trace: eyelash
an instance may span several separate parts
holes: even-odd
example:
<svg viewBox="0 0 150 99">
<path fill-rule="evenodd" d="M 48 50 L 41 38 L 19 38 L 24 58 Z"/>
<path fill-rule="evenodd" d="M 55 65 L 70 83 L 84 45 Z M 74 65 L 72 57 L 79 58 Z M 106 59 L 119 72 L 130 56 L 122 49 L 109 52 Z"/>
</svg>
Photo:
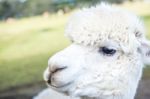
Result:
<svg viewBox="0 0 150 99">
<path fill-rule="evenodd" d="M 111 48 L 103 47 L 102 46 L 99 50 L 99 52 L 105 54 L 103 55 L 111 56 L 115 54 L 116 52 L 116 50 Z"/>
</svg>

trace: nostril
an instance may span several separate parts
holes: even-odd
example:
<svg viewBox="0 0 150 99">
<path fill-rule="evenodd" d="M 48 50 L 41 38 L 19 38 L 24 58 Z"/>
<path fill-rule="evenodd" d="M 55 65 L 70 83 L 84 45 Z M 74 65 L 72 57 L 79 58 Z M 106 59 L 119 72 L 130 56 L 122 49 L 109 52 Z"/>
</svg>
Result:
<svg viewBox="0 0 150 99">
<path fill-rule="evenodd" d="M 67 66 L 62 67 L 56 68 L 51 72 L 54 73 L 55 73 L 62 70 L 67 68 Z"/>
</svg>

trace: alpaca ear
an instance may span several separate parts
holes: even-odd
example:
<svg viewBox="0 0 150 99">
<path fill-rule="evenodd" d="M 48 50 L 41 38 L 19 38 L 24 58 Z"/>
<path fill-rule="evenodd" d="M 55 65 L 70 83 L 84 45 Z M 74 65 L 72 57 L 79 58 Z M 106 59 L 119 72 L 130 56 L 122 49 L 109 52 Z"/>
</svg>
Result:
<svg viewBox="0 0 150 99">
<path fill-rule="evenodd" d="M 142 54 L 142 58 L 145 65 L 150 65 L 150 41 L 146 40 L 145 40 L 141 42 L 141 46 L 140 49 Z"/>
</svg>

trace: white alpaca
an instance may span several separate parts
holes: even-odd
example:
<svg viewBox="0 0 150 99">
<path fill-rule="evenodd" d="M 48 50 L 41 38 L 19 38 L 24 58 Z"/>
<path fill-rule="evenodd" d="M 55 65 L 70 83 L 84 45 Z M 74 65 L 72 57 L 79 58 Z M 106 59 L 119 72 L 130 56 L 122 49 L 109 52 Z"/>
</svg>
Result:
<svg viewBox="0 0 150 99">
<path fill-rule="evenodd" d="M 150 45 L 145 37 L 144 33 L 144 29 L 143 25 L 137 17 L 129 12 L 114 8 L 112 6 L 104 4 L 95 7 L 84 9 L 74 14 L 70 19 L 66 28 L 66 35 L 70 38 L 73 43 L 65 49 L 59 52 L 49 59 L 48 66 L 44 74 L 44 78 L 48 83 L 51 88 L 55 90 L 66 94 L 73 97 L 79 97 L 82 99 L 134 99 L 138 83 L 141 77 L 143 68 L 145 63 L 148 64 L 150 59 Z"/>
</svg>

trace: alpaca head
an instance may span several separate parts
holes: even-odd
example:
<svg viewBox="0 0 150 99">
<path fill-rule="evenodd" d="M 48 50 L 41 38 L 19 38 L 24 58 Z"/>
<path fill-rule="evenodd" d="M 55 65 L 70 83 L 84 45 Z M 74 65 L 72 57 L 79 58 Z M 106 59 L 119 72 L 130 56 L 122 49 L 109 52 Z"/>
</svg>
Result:
<svg viewBox="0 0 150 99">
<path fill-rule="evenodd" d="M 44 78 L 48 83 L 50 87 L 56 90 L 73 96 L 86 97 L 99 97 L 103 98 L 115 96 L 122 97 L 126 97 L 131 96 L 125 99 L 131 99 L 134 97 L 138 83 L 142 73 L 142 69 L 144 64 L 148 62 L 150 55 L 150 45 L 145 37 L 143 25 L 137 17 L 126 11 L 121 10 L 114 8 L 109 5 L 102 4 L 95 7 L 84 9 L 74 14 L 70 19 L 66 28 L 66 35 L 71 39 L 72 43 L 70 46 L 61 51 L 57 53 L 49 59 L 48 66 L 44 73 Z"/>
</svg>

